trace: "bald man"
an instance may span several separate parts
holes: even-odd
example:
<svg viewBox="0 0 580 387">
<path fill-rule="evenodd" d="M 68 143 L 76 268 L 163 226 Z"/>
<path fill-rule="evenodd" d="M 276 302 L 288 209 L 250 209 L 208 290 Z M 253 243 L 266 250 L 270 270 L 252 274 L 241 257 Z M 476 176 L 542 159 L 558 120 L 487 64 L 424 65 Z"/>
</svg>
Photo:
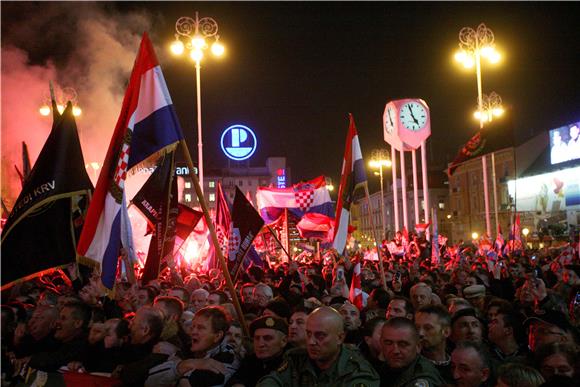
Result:
<svg viewBox="0 0 580 387">
<path fill-rule="evenodd" d="M 257 385 L 261 387 L 276 386 L 303 386 L 307 385 L 328 386 L 344 385 L 349 386 L 357 385 L 372 386 L 379 386 L 380 382 L 378 374 L 372 367 L 358 352 L 354 351 L 343 345 L 345 334 L 344 322 L 342 316 L 332 308 L 324 306 L 315 310 L 308 316 L 306 324 L 307 348 L 296 348 L 286 352 L 286 359 L 276 371 L 262 378 Z"/>
</svg>

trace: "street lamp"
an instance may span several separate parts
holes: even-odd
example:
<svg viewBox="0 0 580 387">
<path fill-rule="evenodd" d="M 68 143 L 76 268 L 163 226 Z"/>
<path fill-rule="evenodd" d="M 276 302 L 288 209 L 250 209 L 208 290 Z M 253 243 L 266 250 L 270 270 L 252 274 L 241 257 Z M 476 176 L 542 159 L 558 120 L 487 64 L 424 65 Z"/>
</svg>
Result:
<svg viewBox="0 0 580 387">
<path fill-rule="evenodd" d="M 71 87 L 66 87 L 61 90 L 58 90 L 58 94 L 55 98 L 56 103 L 58 112 L 62 114 L 68 101 L 72 102 L 73 108 L 72 112 L 74 116 L 78 117 L 82 114 L 82 110 L 78 105 L 78 95 L 75 89 Z M 49 116 L 52 110 L 51 107 L 51 97 L 45 95 L 44 99 L 43 104 L 39 109 L 39 113 L 43 116 Z"/>
<path fill-rule="evenodd" d="M 478 98 L 478 117 L 481 131 L 485 122 L 488 121 L 489 115 L 485 115 L 484 100 L 482 90 L 481 61 L 482 57 L 486 59 L 493 64 L 498 63 L 502 56 L 495 50 L 494 39 L 494 35 L 491 29 L 487 28 L 485 24 L 481 23 L 476 29 L 469 27 L 462 28 L 459 33 L 459 51 L 455 54 L 455 58 L 458 62 L 462 63 L 465 68 L 471 69 L 475 65 L 476 71 Z M 486 229 L 488 236 L 491 235 L 491 230 L 489 214 L 489 200 L 486 156 L 482 155 L 482 163 L 484 186 L 484 198 L 486 217 Z M 498 226 L 497 211 L 496 209 L 496 227 Z"/>
<path fill-rule="evenodd" d="M 472 240 L 477 240 L 479 236 L 480 235 L 476 232 L 472 232 L 471 237 L 472 235 Z"/>
<path fill-rule="evenodd" d="M 188 17 L 181 17 L 176 21 L 175 30 L 176 28 L 175 41 L 170 45 L 171 52 L 175 55 L 182 55 L 187 50 L 191 59 L 195 62 L 196 74 L 197 110 L 198 144 L 198 158 L 199 178 L 202 194 L 204 189 L 203 176 L 203 154 L 202 131 L 201 108 L 200 63 L 204 55 L 204 51 L 209 47 L 206 41 L 207 38 L 213 38 L 214 42 L 211 45 L 211 51 L 214 56 L 218 57 L 223 55 L 225 51 L 224 46 L 219 42 L 218 25 L 216 21 L 210 17 L 204 17 L 199 19 L 198 12 L 195 12 L 195 19 Z M 185 40 L 184 44 L 181 39 Z"/>
<path fill-rule="evenodd" d="M 386 226 L 384 208 L 385 208 L 384 201 L 383 178 L 383 167 L 391 167 L 392 164 L 390 158 L 389 152 L 385 149 L 376 149 L 372 151 L 371 159 L 369 163 L 369 166 L 374 169 L 378 168 L 379 170 L 380 181 L 381 195 L 380 199 L 381 207 L 382 233 L 382 238 L 385 238 Z"/>
</svg>

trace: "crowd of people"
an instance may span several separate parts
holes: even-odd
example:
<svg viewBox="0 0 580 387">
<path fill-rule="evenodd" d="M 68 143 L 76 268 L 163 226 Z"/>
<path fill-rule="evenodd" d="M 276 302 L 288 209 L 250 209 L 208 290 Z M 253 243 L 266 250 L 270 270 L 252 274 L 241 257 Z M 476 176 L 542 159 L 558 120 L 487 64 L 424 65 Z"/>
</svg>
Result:
<svg viewBox="0 0 580 387">
<path fill-rule="evenodd" d="M 473 249 L 458 248 L 456 254 L 443 253 L 438 262 L 432 261 L 421 235 L 417 239 L 418 254 L 391 255 L 386 247 L 381 253 L 384 267 L 384 281 L 377 261 L 365 260 L 362 251 L 347 252 L 342 256 L 332 251 L 302 260 L 282 259 L 265 267 L 251 266 L 241 273 L 232 295 L 220 269 L 191 273 L 166 269 L 156 281 L 130 283 L 121 272 L 112 292 L 103 288 L 97 271 L 77 264 L 16 285 L 2 293 L 2 385 L 67 386 L 78 376 L 108 375 L 107 385 L 140 386 L 374 386 L 412 387 L 451 386 L 471 387 L 482 386 L 534 387 L 579 385 L 580 265 L 577 252 L 564 262 L 558 249 L 509 253 L 492 260 Z M 360 274 L 363 305 L 359 309 L 353 302 L 351 285 L 356 262 L 362 262 Z M 237 313 L 233 296 L 237 297 L 243 313 Z"/>
</svg>

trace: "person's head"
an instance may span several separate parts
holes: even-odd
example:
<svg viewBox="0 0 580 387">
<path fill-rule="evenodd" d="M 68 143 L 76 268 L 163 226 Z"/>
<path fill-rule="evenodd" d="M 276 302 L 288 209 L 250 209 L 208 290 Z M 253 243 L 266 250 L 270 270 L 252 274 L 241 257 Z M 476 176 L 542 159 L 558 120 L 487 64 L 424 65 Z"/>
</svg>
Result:
<svg viewBox="0 0 580 387">
<path fill-rule="evenodd" d="M 345 329 L 348 331 L 354 331 L 359 329 L 361 325 L 360 312 L 357 307 L 352 304 L 347 302 L 340 307 L 339 312 L 342 316 L 344 320 Z"/>
<path fill-rule="evenodd" d="M 39 305 L 34 311 L 27 324 L 28 330 L 31 336 L 38 341 L 50 335 L 54 330 L 56 326 L 56 323 L 59 317 L 59 308 L 45 305 Z"/>
<path fill-rule="evenodd" d="M 230 325 L 230 320 L 227 314 L 223 308 L 219 306 L 208 306 L 199 310 L 195 315 L 192 321 L 191 332 L 192 345 L 191 346 L 191 351 L 197 354 L 204 354 L 209 350 L 219 345 L 226 335 Z"/>
<path fill-rule="evenodd" d="M 578 361 L 578 353 L 571 344 L 552 343 L 544 346 L 539 349 L 536 354 L 536 365 L 546 380 L 550 380 L 556 375 L 564 375 L 573 378 L 575 375 L 575 366 Z"/>
<path fill-rule="evenodd" d="M 180 324 L 183 331 L 189 333 L 189 331 L 191 327 L 191 321 L 193 320 L 194 314 L 193 312 L 188 310 L 184 310 L 180 318 Z"/>
<path fill-rule="evenodd" d="M 159 309 L 147 305 L 138 309 L 130 324 L 130 328 L 131 344 L 138 345 L 156 342 L 160 337 L 163 329 L 163 314 Z"/>
<path fill-rule="evenodd" d="M 310 359 L 321 369 L 326 369 L 331 366 L 339 355 L 345 336 L 345 332 L 343 318 L 335 309 L 325 306 L 318 308 L 309 315 L 306 322 L 307 350 Z"/>
<path fill-rule="evenodd" d="M 305 309 L 297 309 L 291 314 L 289 321 L 289 328 L 288 341 L 297 347 L 306 347 L 306 323 L 309 311 Z"/>
<path fill-rule="evenodd" d="M 553 144 L 556 145 L 560 145 L 562 142 L 562 140 L 560 132 L 557 130 L 556 129 L 553 133 L 552 137 L 553 139 Z"/>
<path fill-rule="evenodd" d="M 369 320 L 363 325 L 362 329 L 362 333 L 363 339 L 372 355 L 376 358 L 380 354 L 382 349 L 381 340 L 382 328 L 386 320 L 384 317 L 376 317 Z"/>
<path fill-rule="evenodd" d="M 488 327 L 488 337 L 489 341 L 497 345 L 501 343 L 504 343 L 508 340 L 512 340 L 516 341 L 515 331 L 520 328 L 522 322 L 517 313 L 510 308 L 509 309 L 502 307 L 492 314 L 493 317 L 489 320 Z"/>
<path fill-rule="evenodd" d="M 191 296 L 191 300 L 190 304 L 193 311 L 194 312 L 196 312 L 204 307 L 208 305 L 208 300 L 209 292 L 202 288 L 200 288 L 193 291 Z"/>
<path fill-rule="evenodd" d="M 480 344 L 468 341 L 458 343 L 451 355 L 451 369 L 455 385 L 459 387 L 478 387 L 487 381 L 491 376 L 491 363 L 490 358 L 484 348 Z"/>
<path fill-rule="evenodd" d="M 155 300 L 153 305 L 161 310 L 163 314 L 166 321 L 171 321 L 178 322 L 183 312 L 184 307 L 183 303 L 179 298 L 170 296 L 158 296 Z"/>
<path fill-rule="evenodd" d="M 233 320 L 226 334 L 224 341 L 233 347 L 236 353 L 241 353 L 243 344 L 243 332 L 241 326 L 239 322 L 235 320 Z"/>
<path fill-rule="evenodd" d="M 267 285 L 263 283 L 257 283 L 254 288 L 253 295 L 254 303 L 261 308 L 265 308 L 268 303 L 273 299 L 273 292 L 271 288 Z"/>
<path fill-rule="evenodd" d="M 102 341 L 104 339 L 106 332 L 105 326 L 104 322 L 95 322 L 90 325 L 89 329 L 88 340 L 89 344 L 93 345 L 97 343 Z"/>
<path fill-rule="evenodd" d="M 448 338 L 451 332 L 451 317 L 447 310 L 442 305 L 428 305 L 420 308 L 415 314 L 415 325 L 418 333 L 422 351 L 432 351 L 441 348 L 445 348 L 447 338 Z"/>
<path fill-rule="evenodd" d="M 69 342 L 77 338 L 82 336 L 86 333 L 91 316 L 91 311 L 89 307 L 82 303 L 68 303 L 62 308 L 55 326 L 56 328 L 54 336 L 57 339 L 62 342 Z"/>
<path fill-rule="evenodd" d="M 463 290 L 463 294 L 466 300 L 470 302 L 471 305 L 480 311 L 483 311 L 484 307 L 485 295 L 485 285 L 473 284 L 475 285 L 468 286 Z"/>
<path fill-rule="evenodd" d="M 221 305 L 230 301 L 226 293 L 222 291 L 211 291 L 208 297 L 208 305 Z"/>
<path fill-rule="evenodd" d="M 186 289 L 188 288 L 175 286 L 169 291 L 168 296 L 176 297 L 177 298 L 181 300 L 186 307 L 189 302 L 190 298 L 190 292 Z"/>
<path fill-rule="evenodd" d="M 450 338 L 454 343 L 458 343 L 462 341 L 470 341 L 478 343 L 481 343 L 483 338 L 483 326 L 475 309 L 464 309 L 455 313 L 452 318 L 452 329 Z"/>
<path fill-rule="evenodd" d="M 531 351 L 535 353 L 541 346 L 553 343 L 564 343 L 569 341 L 570 337 L 571 326 L 566 316 L 561 312 L 554 310 L 550 310 L 540 315 L 533 316 L 527 319 L 524 324 L 528 329 L 528 345 Z"/>
<path fill-rule="evenodd" d="M 253 321 L 250 325 L 250 333 L 253 338 L 253 341 L 255 354 L 258 359 L 269 359 L 282 353 L 288 341 L 287 340 L 288 326 L 285 320 L 274 316 L 263 316 Z"/>
<path fill-rule="evenodd" d="M 402 317 L 395 317 L 390 319 L 383 325 L 381 335 L 381 342 L 382 354 L 386 361 L 388 366 L 393 369 L 402 369 L 408 366 L 416 359 L 419 354 L 420 350 L 419 338 L 414 323 L 409 319 Z"/>
<path fill-rule="evenodd" d="M 273 316 L 278 317 L 283 319 L 287 322 L 292 312 L 291 307 L 285 299 L 281 297 L 276 297 L 267 303 L 263 312 L 263 316 Z"/>
<path fill-rule="evenodd" d="M 414 309 L 411 302 L 408 298 L 400 296 L 396 296 L 389 302 L 386 313 L 386 318 L 389 319 L 396 317 L 404 317 L 412 320 L 413 318 Z"/>
<path fill-rule="evenodd" d="M 136 295 L 136 304 L 135 306 L 136 310 L 143 306 L 148 305 L 152 305 L 157 293 L 155 288 L 151 286 L 146 286 L 138 289 Z"/>
<path fill-rule="evenodd" d="M 121 347 L 129 340 L 130 330 L 128 321 L 124 319 L 115 318 L 107 320 L 104 324 L 105 328 L 104 344 L 105 348 Z"/>
<path fill-rule="evenodd" d="M 454 297 L 456 298 L 451 298 L 448 303 L 449 303 L 448 310 L 449 312 L 452 316 L 460 310 L 472 308 L 472 305 L 466 300 L 462 298 Z"/>
<path fill-rule="evenodd" d="M 580 134 L 580 129 L 578 125 L 576 123 L 569 128 L 569 132 L 570 140 L 572 140 L 576 141 L 578 138 Z"/>
<path fill-rule="evenodd" d="M 538 387 L 545 382 L 544 378 L 539 371 L 531 367 L 522 364 L 514 363 L 508 363 L 501 366 L 498 371 L 496 387 Z"/>
<path fill-rule="evenodd" d="M 493 298 L 489 303 L 487 307 L 486 316 L 487 320 L 490 321 L 494 319 L 497 315 L 501 309 L 504 313 L 509 310 L 513 308 L 511 304 L 507 300 L 499 298 Z"/>
<path fill-rule="evenodd" d="M 368 309 L 381 309 L 386 310 L 390 301 L 390 297 L 388 292 L 380 287 L 372 290 L 369 296 L 367 301 L 367 305 Z"/>
<path fill-rule="evenodd" d="M 411 299 L 412 304 L 415 309 L 431 304 L 432 296 L 432 290 L 426 283 L 420 282 L 411 287 L 410 293 Z"/>
<path fill-rule="evenodd" d="M 249 305 L 254 303 L 253 294 L 254 288 L 254 284 L 252 283 L 246 283 L 242 285 L 241 292 L 241 297 L 242 303 Z"/>
</svg>

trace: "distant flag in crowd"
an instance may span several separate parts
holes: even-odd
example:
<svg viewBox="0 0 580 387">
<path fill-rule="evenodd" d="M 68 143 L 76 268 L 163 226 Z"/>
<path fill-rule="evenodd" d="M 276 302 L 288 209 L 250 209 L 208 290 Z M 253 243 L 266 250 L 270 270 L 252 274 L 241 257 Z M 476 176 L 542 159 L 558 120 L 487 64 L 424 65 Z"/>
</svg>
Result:
<svg viewBox="0 0 580 387">
<path fill-rule="evenodd" d="M 182 140 L 183 136 L 168 90 L 151 42 L 145 32 L 143 37 L 126 92 L 121 110 L 97 184 L 89 209 L 85 226 L 77 249 L 78 260 L 101 268 L 101 279 L 106 288 L 113 289 L 118 258 L 121 246 L 128 248 L 131 260 L 130 245 L 132 241 L 125 197 L 125 180 L 130 169 L 154 155 L 165 152 Z"/>
<path fill-rule="evenodd" d="M 505 240 L 502 234 L 501 230 L 501 226 L 499 226 L 497 235 L 494 243 L 494 247 L 495 251 L 499 254 L 503 251 L 504 243 L 505 245 Z"/>
<path fill-rule="evenodd" d="M 363 309 L 363 296 L 362 292 L 361 269 L 361 263 L 359 258 L 357 258 L 355 264 L 354 262 L 354 267 L 349 294 L 349 301 L 359 309 L 359 311 Z"/>
<path fill-rule="evenodd" d="M 174 175 L 175 166 L 174 159 L 174 150 L 166 155 L 161 157 L 155 170 L 135 196 L 132 202 L 146 217 L 149 228 L 153 231 L 141 282 L 145 284 L 158 277 L 162 260 L 169 254 L 173 252 L 175 229 L 175 222 L 178 210 L 177 205 L 177 180 Z"/>
<path fill-rule="evenodd" d="M 363 158 L 357 132 L 352 114 L 349 114 L 349 128 L 347 134 L 341 176 L 341 180 L 338 195 L 335 219 L 335 225 L 333 246 L 341 255 L 345 248 L 347 239 L 348 227 L 350 220 L 350 212 L 351 204 L 364 196 L 367 180 Z"/>
<path fill-rule="evenodd" d="M 203 216 L 203 212 L 198 211 L 191 208 L 187 206 L 182 204 L 178 204 L 178 214 L 176 222 L 176 236 L 185 241 L 194 230 L 197 225 Z"/>
<path fill-rule="evenodd" d="M 295 216 L 300 218 L 307 213 L 318 213 L 329 216 L 333 216 L 333 205 L 323 176 L 320 176 L 304 183 L 296 184 L 288 188 L 281 188 L 259 187 L 256 192 L 256 199 L 257 207 L 262 217 L 268 224 L 274 222 L 284 214 L 286 209 Z"/>
<path fill-rule="evenodd" d="M 509 240 L 506 246 L 507 251 L 510 253 L 523 250 L 523 246 L 521 238 L 521 230 L 520 217 L 518 213 L 515 216 L 514 224 L 510 227 Z"/>
<path fill-rule="evenodd" d="M 218 182 L 218 186 L 216 192 L 216 200 L 215 219 L 214 221 L 217 238 L 224 257 L 228 257 L 228 250 L 231 228 L 231 217 L 230 206 L 229 206 L 222 188 L 221 183 Z"/>
<path fill-rule="evenodd" d="M 93 188 L 86 171 L 76 125 L 72 111 L 72 106 L 69 102 L 62 115 L 56 114 L 51 131 L 19 195 L 2 231 L 1 253 L 2 289 L 6 289 L 20 280 L 26 280 L 40 275 L 49 270 L 75 262 L 75 251 L 78 237 L 84 221 L 89 195 Z"/>
<path fill-rule="evenodd" d="M 431 251 L 431 265 L 439 265 L 440 261 L 440 249 L 439 240 L 438 227 L 437 214 L 437 210 L 432 208 L 433 235 L 431 237 L 431 244 L 432 242 Z M 427 226 L 428 228 L 428 223 Z"/>
<path fill-rule="evenodd" d="M 417 233 L 425 233 L 426 231 L 429 227 L 431 223 L 431 222 L 427 223 L 420 223 L 415 225 L 415 229 Z"/>
<path fill-rule="evenodd" d="M 332 241 L 334 226 L 334 219 L 325 215 L 314 213 L 308 213 L 303 216 L 296 226 L 301 237 L 307 239 L 312 238 L 321 241 Z"/>
<path fill-rule="evenodd" d="M 229 245 L 228 264 L 232 280 L 235 284 L 237 276 L 245 258 L 249 251 L 253 249 L 251 244 L 259 233 L 265 222 L 244 195 L 240 189 L 236 187 L 232 212 L 231 216 L 232 222 L 231 233 L 232 237 L 230 238 Z"/>
</svg>

